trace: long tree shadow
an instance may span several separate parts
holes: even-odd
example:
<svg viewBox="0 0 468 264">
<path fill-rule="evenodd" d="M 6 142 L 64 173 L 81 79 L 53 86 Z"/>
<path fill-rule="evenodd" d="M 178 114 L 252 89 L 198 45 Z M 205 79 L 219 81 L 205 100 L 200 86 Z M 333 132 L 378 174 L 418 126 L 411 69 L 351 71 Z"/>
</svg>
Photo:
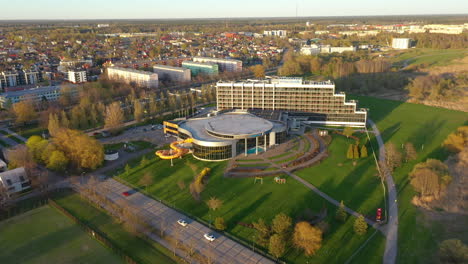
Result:
<svg viewBox="0 0 468 264">
<path fill-rule="evenodd" d="M 235 225 L 248 215 L 254 213 L 257 208 L 268 199 L 272 194 L 272 192 L 268 192 L 260 197 L 254 201 L 248 206 L 244 208 L 231 217 L 230 223 L 229 225 L 229 229 L 234 228 Z"/>
<path fill-rule="evenodd" d="M 418 128 L 412 135 L 408 137 L 408 141 L 412 143 L 417 148 L 415 149 L 420 149 L 424 144 L 425 143 L 430 141 L 434 136 L 438 134 L 438 129 L 446 124 L 446 120 L 442 120 L 438 119 L 440 120 L 431 120 L 427 122 L 426 122 L 420 126 Z"/>
</svg>

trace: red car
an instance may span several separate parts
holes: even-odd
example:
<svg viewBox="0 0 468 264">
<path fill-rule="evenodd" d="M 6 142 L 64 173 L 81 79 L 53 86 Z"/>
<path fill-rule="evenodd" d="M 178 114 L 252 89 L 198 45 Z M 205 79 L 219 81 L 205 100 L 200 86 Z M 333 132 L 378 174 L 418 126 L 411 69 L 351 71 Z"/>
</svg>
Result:
<svg viewBox="0 0 468 264">
<path fill-rule="evenodd" d="M 377 209 L 376 217 L 376 221 L 379 222 L 382 220 L 382 209 L 380 208 Z"/>
<path fill-rule="evenodd" d="M 128 196 L 131 194 L 127 191 L 125 192 L 123 192 L 122 195 L 127 197 Z"/>
</svg>

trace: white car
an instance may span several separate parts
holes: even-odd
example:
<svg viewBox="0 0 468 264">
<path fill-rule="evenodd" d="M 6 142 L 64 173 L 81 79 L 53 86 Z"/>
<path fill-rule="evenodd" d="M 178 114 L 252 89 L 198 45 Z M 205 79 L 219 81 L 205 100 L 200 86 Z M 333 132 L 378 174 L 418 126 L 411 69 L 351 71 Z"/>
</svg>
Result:
<svg viewBox="0 0 468 264">
<path fill-rule="evenodd" d="M 204 238 L 211 242 L 215 240 L 216 239 L 212 234 L 206 233 L 205 235 L 204 233 Z"/>
<path fill-rule="evenodd" d="M 188 224 L 185 220 L 181 219 L 180 219 L 176 221 L 178 222 L 177 223 L 182 226 L 184 227 L 188 225 Z"/>
</svg>

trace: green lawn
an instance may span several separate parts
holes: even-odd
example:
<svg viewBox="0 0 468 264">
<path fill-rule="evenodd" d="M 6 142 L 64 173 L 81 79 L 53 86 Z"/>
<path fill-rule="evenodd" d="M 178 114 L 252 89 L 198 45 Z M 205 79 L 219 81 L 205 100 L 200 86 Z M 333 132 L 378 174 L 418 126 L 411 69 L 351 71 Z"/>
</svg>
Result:
<svg viewBox="0 0 468 264">
<path fill-rule="evenodd" d="M 4 221 L 0 223 L 0 263 L 97 263 L 124 263 L 123 260 L 90 236 L 68 218 L 57 210 L 48 206 L 43 206 Z"/>
<path fill-rule="evenodd" d="M 172 258 L 171 260 L 172 255 L 167 249 L 156 243 L 150 243 L 132 235 L 123 229 L 121 225 L 115 223 L 114 219 L 102 211 L 97 209 L 79 197 L 79 195 L 75 194 L 66 193 L 54 199 L 55 201 L 69 212 L 82 221 L 87 223 L 95 229 L 100 231 L 106 234 L 110 240 L 122 249 L 139 263 L 159 263 L 163 264 L 176 263 Z M 110 263 L 112 262 L 106 261 L 100 263 Z"/>
<path fill-rule="evenodd" d="M 398 263 L 428 263 L 436 252 L 437 244 L 441 238 L 440 228 L 436 225 L 429 227 L 422 224 L 420 220 L 424 217 L 410 202 L 415 193 L 409 184 L 407 176 L 415 164 L 430 158 L 445 160 L 449 154 L 440 146 L 444 139 L 458 127 L 468 123 L 468 115 L 462 112 L 427 106 L 361 96 L 351 96 L 351 99 L 359 99 L 359 107 L 370 108 L 369 116 L 377 125 L 385 142 L 392 142 L 399 146 L 407 142 L 413 142 L 418 152 L 418 160 L 404 164 L 395 170 L 393 176 L 397 186 L 399 206 L 399 222 Z"/>
<path fill-rule="evenodd" d="M 8 147 L 11 146 L 2 140 L 0 140 L 0 145 L 3 147 Z"/>
<path fill-rule="evenodd" d="M 382 186 L 380 180 L 376 175 L 377 171 L 374 159 L 370 156 L 356 160 L 356 166 L 352 165 L 354 160 L 346 159 L 346 153 L 349 145 L 356 142 L 352 139 L 339 135 L 333 134 L 333 139 L 329 147 L 329 157 L 319 164 L 296 172 L 296 174 L 309 182 L 338 201 L 343 200 L 345 205 L 356 211 L 368 216 L 372 219 L 377 208 L 384 207 L 384 199 Z M 363 134 L 354 134 L 363 137 Z M 369 153 L 371 148 L 368 145 Z"/>
<path fill-rule="evenodd" d="M 367 238 L 372 232 L 362 237 L 355 235 L 352 229 L 354 218 L 350 217 L 348 221 L 343 224 L 334 221 L 335 207 L 295 180 L 288 178 L 286 184 L 275 184 L 272 176 L 265 178 L 263 184 L 254 184 L 254 178 L 223 178 L 223 172 L 227 162 L 205 162 L 199 161 L 188 155 L 181 159 L 174 159 L 174 167 L 170 167 L 170 161 L 153 158 L 147 167 L 135 166 L 128 175 L 123 172 L 119 177 L 136 187 L 143 187 L 138 185 L 139 180 L 146 171 L 153 175 L 154 184 L 148 187 L 149 194 L 156 198 L 160 199 L 186 213 L 207 222 L 219 216 L 224 217 L 228 225 L 227 232 L 241 239 L 251 245 L 253 238 L 254 230 L 237 224 L 241 222 L 250 223 L 262 218 L 269 222 L 278 213 L 285 213 L 296 219 L 308 209 L 317 214 L 322 209 L 327 210 L 328 214 L 325 220 L 330 224 L 330 232 L 325 235 L 324 245 L 315 256 L 307 258 L 300 252 L 290 248 L 285 258 L 288 263 L 316 263 L 344 263 Z M 200 172 L 205 167 L 212 168 L 208 183 L 201 196 L 202 201 L 198 202 L 193 199 L 189 191 L 188 187 L 194 176 Z M 215 212 L 211 213 L 205 203 L 211 197 L 216 197 L 224 201 L 221 208 Z M 183 181 L 186 186 L 182 191 L 178 186 L 178 181 Z M 381 257 L 383 253 L 380 249 L 373 254 Z"/>
<path fill-rule="evenodd" d="M 426 64 L 432 66 L 442 66 L 450 64 L 451 60 L 462 58 L 468 55 L 468 49 L 449 49 L 451 50 L 444 49 L 440 50 L 436 49 L 411 49 L 402 53 L 392 60 L 397 64 L 402 65 L 405 60 L 408 65 L 415 65 Z"/>
</svg>

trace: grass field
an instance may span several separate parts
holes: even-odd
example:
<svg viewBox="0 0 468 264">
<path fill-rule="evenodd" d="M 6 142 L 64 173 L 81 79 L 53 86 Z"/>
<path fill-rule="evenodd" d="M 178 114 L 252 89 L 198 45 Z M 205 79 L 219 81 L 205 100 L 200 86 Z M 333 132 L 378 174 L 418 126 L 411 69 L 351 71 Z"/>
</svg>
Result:
<svg viewBox="0 0 468 264">
<path fill-rule="evenodd" d="M 0 263 L 111 263 L 124 263 L 120 258 L 84 232 L 82 229 L 65 216 L 55 209 L 48 206 L 43 206 L 4 221 L 0 223 Z"/>
<path fill-rule="evenodd" d="M 167 249 L 156 243 L 150 243 L 132 235 L 123 229 L 123 227 L 115 222 L 113 218 L 84 201 L 76 194 L 68 193 L 54 199 L 55 201 L 73 215 L 94 228 L 106 234 L 110 240 L 122 249 L 139 263 L 157 263 L 164 264 L 177 263 L 171 258 L 171 254 Z M 110 263 L 112 262 L 106 261 L 100 263 Z"/>
<path fill-rule="evenodd" d="M 315 256 L 307 258 L 301 253 L 293 249 L 289 249 L 285 259 L 289 263 L 335 263 L 344 263 L 367 238 L 371 232 L 361 237 L 354 234 L 352 228 L 354 218 L 350 217 L 345 224 L 337 223 L 334 219 L 335 207 L 293 179 L 288 178 L 287 183 L 282 185 L 274 183 L 273 177 L 265 178 L 263 184 L 254 184 L 254 178 L 224 178 L 222 174 L 227 162 L 216 163 L 199 161 L 189 156 L 180 159 L 175 160 L 172 168 L 169 161 L 153 158 L 148 166 L 144 167 L 138 166 L 134 167 L 128 175 L 123 172 L 119 177 L 137 187 L 143 187 L 138 185 L 139 180 L 146 171 L 153 175 L 154 184 L 148 187 L 148 193 L 157 199 L 161 199 L 170 205 L 179 209 L 206 222 L 219 216 L 223 217 L 228 223 L 227 232 L 252 245 L 254 230 L 237 224 L 241 222 L 250 223 L 262 218 L 269 222 L 277 214 L 283 212 L 297 220 L 308 208 L 315 213 L 319 213 L 321 209 L 327 210 L 328 214 L 325 219 L 330 225 L 330 231 L 325 236 L 324 245 Z M 189 191 L 188 187 L 194 176 L 205 167 L 212 168 L 208 183 L 202 195 L 202 201 L 198 202 L 193 199 Z M 216 197 L 224 201 L 221 208 L 215 212 L 210 212 L 204 201 L 212 197 Z M 182 191 L 178 186 L 178 181 L 183 181 L 186 186 Z M 379 249 L 375 254 L 381 257 L 383 252 Z M 356 257 L 356 261 L 363 261 L 367 258 L 360 259 Z M 346 247 L 341 246 L 346 243 Z"/>
<path fill-rule="evenodd" d="M 439 226 L 425 226 L 422 221 L 423 215 L 410 202 L 415 193 L 409 184 L 408 174 L 416 163 L 432 158 L 443 160 L 449 155 L 441 146 L 444 139 L 458 127 L 468 123 L 468 115 L 462 112 L 427 106 L 361 96 L 349 96 L 353 99 L 359 99 L 359 106 L 371 109 L 369 116 L 377 125 L 385 142 L 392 142 L 399 146 L 407 142 L 413 143 L 418 151 L 418 160 L 411 162 L 405 163 L 394 171 L 393 176 L 397 186 L 399 209 L 399 245 L 398 263 L 428 263 L 436 252 L 436 248 L 441 236 Z"/>
<path fill-rule="evenodd" d="M 448 50 L 426 49 L 411 49 L 400 54 L 396 57 L 392 59 L 396 65 L 405 65 L 405 61 L 407 65 L 419 65 L 424 64 L 430 66 L 444 66 L 450 64 L 451 61 L 462 58 L 468 55 L 468 49 L 458 49 L 460 50 L 452 49 Z"/>
</svg>

